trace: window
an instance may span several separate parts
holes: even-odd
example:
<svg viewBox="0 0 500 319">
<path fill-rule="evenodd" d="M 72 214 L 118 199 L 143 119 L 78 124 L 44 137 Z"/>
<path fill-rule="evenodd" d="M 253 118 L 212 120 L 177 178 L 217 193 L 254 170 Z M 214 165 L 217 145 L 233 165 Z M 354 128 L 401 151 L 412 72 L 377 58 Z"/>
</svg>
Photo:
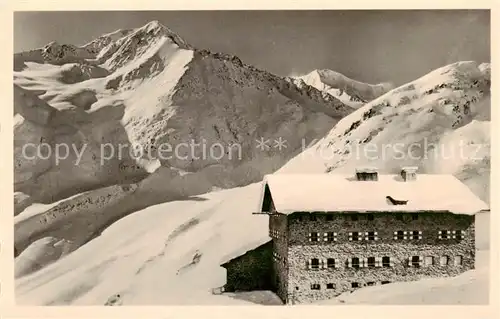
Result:
<svg viewBox="0 0 500 319">
<path fill-rule="evenodd" d="M 320 262 L 318 258 L 313 258 L 309 260 L 308 264 L 308 268 L 311 269 L 319 269 L 320 267 Z"/>
<path fill-rule="evenodd" d="M 311 232 L 313 233 L 309 233 L 309 241 L 311 242 L 315 242 L 319 241 L 319 236 L 318 232 Z"/>
<path fill-rule="evenodd" d="M 420 231 L 411 231 L 410 234 L 410 239 L 415 240 L 423 239 L 422 238 L 422 232 Z"/>
<path fill-rule="evenodd" d="M 374 257 L 368 257 L 367 260 L 367 267 L 372 268 L 372 267 L 376 267 L 376 258 Z"/>
<path fill-rule="evenodd" d="M 311 214 L 310 217 L 310 221 L 316 221 L 317 220 L 317 216 L 313 214 Z"/>
<path fill-rule="evenodd" d="M 452 236 L 453 234 L 452 238 L 455 239 L 462 240 L 464 238 L 465 232 L 466 231 L 460 230 L 455 230 L 457 231 L 452 231 Z"/>
<path fill-rule="evenodd" d="M 321 287 L 320 284 L 311 284 L 311 290 L 320 290 Z"/>
<path fill-rule="evenodd" d="M 365 232 L 365 240 L 369 241 L 373 241 L 378 240 L 378 235 L 377 237 L 378 233 L 376 232 Z"/>
<path fill-rule="evenodd" d="M 361 234 L 358 232 L 349 232 L 349 241 L 358 241 L 362 240 Z"/>
<path fill-rule="evenodd" d="M 382 257 L 382 266 L 385 267 L 390 267 L 392 266 L 392 262 L 390 261 L 390 257 L 386 256 Z"/>
<path fill-rule="evenodd" d="M 297 286 L 295 286 L 295 290 L 299 290 L 299 287 Z"/>
<path fill-rule="evenodd" d="M 405 231 L 395 231 L 394 234 L 394 240 L 406 240 L 407 238 L 406 234 L 408 233 Z"/>
<path fill-rule="evenodd" d="M 367 214 L 367 220 L 372 221 L 374 220 L 374 215 L 372 214 Z"/>
<path fill-rule="evenodd" d="M 438 230 L 438 239 L 450 239 L 451 237 L 451 231 L 444 230 L 440 230 L 439 232 Z"/>
<path fill-rule="evenodd" d="M 412 256 L 409 260 L 409 266 L 416 267 L 420 267 L 422 259 L 421 256 Z"/>
<path fill-rule="evenodd" d="M 430 266 L 434 264 L 434 257 L 432 256 L 426 256 L 425 259 L 425 264 L 426 266 Z"/>
<path fill-rule="evenodd" d="M 357 214 L 351 214 L 351 220 L 354 221 L 358 221 L 359 217 Z"/>
<path fill-rule="evenodd" d="M 331 258 L 328 258 L 327 261 L 327 268 L 335 268 L 335 259 Z"/>
<path fill-rule="evenodd" d="M 367 286 L 374 286 L 375 284 L 375 282 L 367 282 Z"/>
<path fill-rule="evenodd" d="M 359 288 L 360 286 L 358 282 L 352 282 L 351 285 L 352 288 Z"/>
<path fill-rule="evenodd" d="M 326 232 L 328 233 L 324 233 L 324 241 L 333 242 L 333 241 L 337 241 L 337 233 L 335 232 Z"/>
<path fill-rule="evenodd" d="M 333 221 L 333 215 L 330 215 L 330 214 L 326 216 L 326 220 L 329 221 Z"/>
<path fill-rule="evenodd" d="M 327 287 L 325 288 L 330 289 L 335 289 L 335 285 L 332 283 L 327 283 Z"/>
<path fill-rule="evenodd" d="M 440 265 L 443 266 L 448 265 L 449 260 L 448 256 L 441 256 L 440 259 Z"/>
<path fill-rule="evenodd" d="M 277 262 L 281 260 L 281 257 L 277 252 L 273 252 L 273 259 Z"/>
<path fill-rule="evenodd" d="M 418 214 L 412 214 L 412 220 L 418 220 Z"/>
<path fill-rule="evenodd" d="M 462 264 L 462 256 L 455 256 L 454 259 L 454 265 L 457 266 L 463 265 Z"/>
<path fill-rule="evenodd" d="M 381 284 L 383 285 L 388 284 L 391 282 L 389 281 L 382 281 Z"/>
<path fill-rule="evenodd" d="M 361 264 L 360 266 L 360 259 L 356 257 L 352 257 L 354 258 L 349 259 L 348 264 L 349 267 L 354 268 L 360 268 Z"/>
</svg>

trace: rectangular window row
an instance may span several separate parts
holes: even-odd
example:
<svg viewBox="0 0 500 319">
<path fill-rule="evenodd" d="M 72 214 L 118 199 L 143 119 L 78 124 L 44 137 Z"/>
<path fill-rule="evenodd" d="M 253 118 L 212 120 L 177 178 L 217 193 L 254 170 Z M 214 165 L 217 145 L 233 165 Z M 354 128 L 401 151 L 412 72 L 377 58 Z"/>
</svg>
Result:
<svg viewBox="0 0 500 319">
<path fill-rule="evenodd" d="M 391 282 L 389 281 L 382 281 L 378 283 L 376 282 L 368 282 L 364 285 L 369 286 L 374 286 L 378 284 L 382 284 L 383 285 L 388 284 Z M 313 283 L 310 285 L 310 289 L 313 290 L 321 290 L 321 285 L 318 283 Z M 359 288 L 363 285 L 357 282 L 351 282 L 351 288 Z M 336 288 L 336 285 L 333 283 L 328 283 L 327 282 L 326 287 L 327 290 Z M 300 289 L 298 288 L 300 287 L 296 287 L 296 290 Z"/>
<path fill-rule="evenodd" d="M 406 239 L 415 240 L 419 240 L 423 238 L 422 235 L 422 231 L 395 231 L 394 234 L 393 239 L 396 240 L 408 240 Z"/>
<path fill-rule="evenodd" d="M 326 221 L 331 221 L 342 218 L 347 218 L 352 221 L 367 220 L 372 222 L 375 218 L 375 214 L 367 213 L 358 214 L 354 213 L 344 214 L 340 213 L 322 214 L 318 214 L 304 213 L 309 215 L 306 219 L 304 215 L 298 215 L 295 219 L 298 221 L 302 221 L 305 219 L 311 221 L 316 221 L 321 220 L 323 216 Z M 418 214 L 394 214 L 394 218 L 399 221 L 418 220 L 419 216 Z M 347 215 L 347 217 L 344 216 Z"/>
<path fill-rule="evenodd" d="M 452 258 L 448 256 L 441 256 L 438 258 L 434 256 L 413 256 L 408 259 L 408 266 L 413 267 L 418 267 L 436 265 L 445 266 L 450 265 L 459 266 L 463 264 L 463 258 L 460 254 Z"/>
<path fill-rule="evenodd" d="M 334 258 L 321 259 L 315 258 L 311 258 L 313 259 L 308 260 L 307 265 L 308 269 L 331 269 L 338 268 L 338 266 Z"/>
<path fill-rule="evenodd" d="M 369 257 L 365 258 L 353 257 L 348 259 L 346 264 L 347 268 L 362 268 L 393 267 L 394 263 L 388 255 L 383 257 Z M 331 269 L 340 268 L 339 263 L 333 258 L 322 259 L 316 258 L 310 258 L 307 263 L 307 268 L 316 270 L 323 269 Z M 434 256 L 412 256 L 408 259 L 407 266 L 412 267 L 418 267 L 436 265 L 438 264 Z M 448 256 L 439 256 L 439 265 L 444 266 L 451 264 L 451 258 Z M 463 257 L 459 255 L 453 257 L 453 265 L 458 266 L 462 265 Z"/>
<path fill-rule="evenodd" d="M 361 232 L 354 231 L 348 233 L 348 241 L 376 241 L 380 239 L 377 231 Z M 336 242 L 338 238 L 338 233 L 334 232 L 326 232 L 322 234 L 318 232 L 310 232 L 308 235 L 308 240 L 311 242 L 318 242 L 322 241 L 329 242 Z M 419 240 L 423 239 L 422 231 L 415 230 L 413 231 L 394 231 L 393 236 L 393 240 Z M 465 236 L 465 231 L 461 230 L 455 230 L 451 231 L 438 231 L 438 236 L 436 237 L 440 240 L 449 239 L 463 240 Z"/>
<path fill-rule="evenodd" d="M 323 236 L 322 240 L 325 241 L 334 242 L 332 241 L 337 241 L 337 233 L 335 232 L 326 232 L 322 234 L 324 235 Z M 313 242 L 317 242 L 321 240 L 320 237 L 320 233 L 316 232 L 312 232 L 310 233 L 309 234 L 309 241 Z"/>
<path fill-rule="evenodd" d="M 465 234 L 465 231 L 461 230 L 460 231 L 456 230 L 451 231 L 449 230 L 441 230 L 439 231 L 438 232 L 438 239 L 459 239 L 459 240 L 464 238 Z"/>
</svg>

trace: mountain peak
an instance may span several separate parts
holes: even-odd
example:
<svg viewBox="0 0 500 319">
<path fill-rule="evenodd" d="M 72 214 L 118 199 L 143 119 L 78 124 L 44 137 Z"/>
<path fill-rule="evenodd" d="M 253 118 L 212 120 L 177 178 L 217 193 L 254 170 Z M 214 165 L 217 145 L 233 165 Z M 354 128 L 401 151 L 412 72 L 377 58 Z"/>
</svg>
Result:
<svg viewBox="0 0 500 319">
<path fill-rule="evenodd" d="M 384 83 L 372 84 L 360 82 L 352 79 L 339 72 L 328 69 L 316 69 L 301 77 L 307 84 L 314 86 L 319 89 L 329 92 L 330 91 L 335 95 L 333 91 L 338 90 L 337 94 L 342 95 L 347 94 L 345 98 L 348 98 L 351 106 L 355 107 L 372 100 L 392 89 L 394 84 L 390 83 Z"/>
<path fill-rule="evenodd" d="M 144 26 L 138 28 L 135 30 L 141 30 L 147 33 L 158 33 L 168 31 L 172 32 L 167 27 L 162 24 L 157 20 L 152 20 L 144 25 Z"/>
</svg>

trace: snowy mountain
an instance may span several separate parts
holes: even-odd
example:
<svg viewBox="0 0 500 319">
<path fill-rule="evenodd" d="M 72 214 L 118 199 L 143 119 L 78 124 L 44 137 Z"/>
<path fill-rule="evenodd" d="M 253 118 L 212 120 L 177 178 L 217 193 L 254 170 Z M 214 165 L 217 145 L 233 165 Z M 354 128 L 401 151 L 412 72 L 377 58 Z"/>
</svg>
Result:
<svg viewBox="0 0 500 319">
<path fill-rule="evenodd" d="M 360 165 L 377 166 L 383 172 L 393 173 L 402 165 L 419 165 L 419 172 L 453 173 L 483 199 L 489 202 L 490 142 L 490 65 L 473 62 L 458 62 L 438 69 L 412 82 L 393 89 L 389 84 L 371 85 L 357 82 L 329 70 L 312 72 L 309 78 L 280 77 L 242 62 L 238 57 L 195 48 L 169 29 L 154 21 L 140 28 L 106 34 L 82 46 L 51 44 L 36 50 L 14 54 L 15 243 L 16 299 L 19 304 L 39 305 L 241 304 L 248 303 L 228 295 L 211 295 L 211 289 L 225 284 L 225 270 L 219 266 L 223 258 L 248 249 L 268 239 L 267 217 L 252 215 L 260 193 L 259 182 L 266 173 L 347 172 Z M 460 278 L 420 284 L 408 283 L 399 288 L 391 284 L 380 288 L 380 298 L 371 303 L 404 302 L 411 298 L 428 298 L 422 285 L 448 292 L 452 303 L 463 301 L 465 297 L 454 288 L 483 289 L 488 264 L 481 259 L 476 269 Z M 34 157 L 35 147 L 23 152 L 26 143 L 37 146 L 47 143 L 53 148 L 64 143 L 71 146 L 68 156 L 56 162 L 55 154 L 45 158 Z M 477 225 L 479 254 L 488 254 L 488 219 L 482 214 Z M 188 153 L 185 143 L 226 146 L 223 157 L 207 156 L 202 147 Z M 125 150 L 120 156 L 108 153 L 122 145 L 135 146 L 148 151 L 138 156 Z M 362 289 L 358 296 L 341 296 L 331 303 L 367 303 Z M 184 149 L 179 156 L 161 159 L 159 148 L 166 143 L 173 149 Z M 286 140 L 286 148 L 273 143 L 278 138 Z M 471 288 L 468 278 L 476 278 L 480 284 Z M 258 148 L 260 139 L 269 141 L 268 147 Z M 445 157 L 442 150 L 461 152 Z M 240 154 L 230 145 L 240 145 Z"/>
<path fill-rule="evenodd" d="M 490 142 L 490 64 L 467 61 L 444 66 L 412 82 L 392 90 L 368 103 L 344 118 L 323 138 L 316 143 L 309 141 L 310 147 L 279 170 L 281 173 L 301 171 L 314 172 L 351 172 L 356 166 L 376 166 L 383 172 L 394 173 L 403 165 L 417 165 L 420 173 L 451 173 L 464 182 L 482 199 L 489 202 Z"/>
<path fill-rule="evenodd" d="M 342 74 L 328 69 L 319 69 L 302 76 L 296 77 L 301 80 L 302 80 L 307 84 L 336 97 L 344 103 L 354 108 L 358 108 L 364 104 L 386 93 L 394 87 L 391 83 L 369 84 L 360 82 L 349 78 Z"/>
<path fill-rule="evenodd" d="M 273 172 L 301 151 L 303 139 L 323 137 L 339 119 L 354 111 L 339 100 L 308 85 L 299 86 L 293 79 L 277 76 L 243 63 L 238 57 L 194 48 L 171 30 L 155 21 L 133 30 L 119 31 L 102 36 L 81 47 L 51 43 L 41 49 L 15 54 L 16 69 L 14 73 L 15 109 L 15 163 L 14 171 L 17 196 L 16 215 L 29 203 L 51 204 L 66 199 L 72 206 L 50 213 L 56 216 L 43 221 L 44 226 L 25 232 L 21 229 L 31 229 L 30 222 L 17 225 L 16 250 L 20 253 L 33 242 L 46 236 L 80 236 L 71 247 L 75 249 L 95 236 L 110 223 L 134 211 L 154 204 L 220 189 L 246 185 L 260 180 L 264 174 Z M 46 157 L 36 156 L 37 147 L 44 146 L 54 151 Z M 98 219 L 89 227 L 87 219 L 90 213 Z M 67 225 L 68 215 L 74 215 L 79 220 Z M 264 150 L 257 147 L 260 139 L 267 141 Z M 273 141 L 278 138 L 285 142 L 278 149 Z M 62 156 L 56 157 L 55 150 L 58 146 Z M 103 195 L 104 201 L 94 200 Z"/>
</svg>

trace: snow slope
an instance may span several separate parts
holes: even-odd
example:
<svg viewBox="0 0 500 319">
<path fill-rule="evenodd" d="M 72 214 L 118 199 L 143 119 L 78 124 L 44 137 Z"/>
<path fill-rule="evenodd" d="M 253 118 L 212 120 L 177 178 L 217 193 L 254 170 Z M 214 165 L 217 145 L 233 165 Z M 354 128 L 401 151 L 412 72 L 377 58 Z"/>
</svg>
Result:
<svg viewBox="0 0 500 319">
<path fill-rule="evenodd" d="M 394 89 L 361 107 L 338 122 L 326 136 L 319 140 L 309 140 L 304 143 L 310 147 L 280 169 L 279 173 L 296 172 L 343 172 L 348 173 L 360 166 L 377 166 L 381 172 L 398 173 L 401 166 L 419 166 L 419 173 L 452 173 L 473 190 L 485 201 L 489 202 L 490 142 L 490 81 L 489 64 L 464 61 L 442 67 L 410 83 Z"/>
<path fill-rule="evenodd" d="M 340 73 L 326 69 L 319 69 L 297 78 L 302 80 L 307 84 L 336 97 L 344 103 L 354 108 L 358 108 L 364 104 L 388 92 L 394 86 L 390 83 L 386 83 L 372 84 L 364 83 L 351 79 Z"/>
</svg>

